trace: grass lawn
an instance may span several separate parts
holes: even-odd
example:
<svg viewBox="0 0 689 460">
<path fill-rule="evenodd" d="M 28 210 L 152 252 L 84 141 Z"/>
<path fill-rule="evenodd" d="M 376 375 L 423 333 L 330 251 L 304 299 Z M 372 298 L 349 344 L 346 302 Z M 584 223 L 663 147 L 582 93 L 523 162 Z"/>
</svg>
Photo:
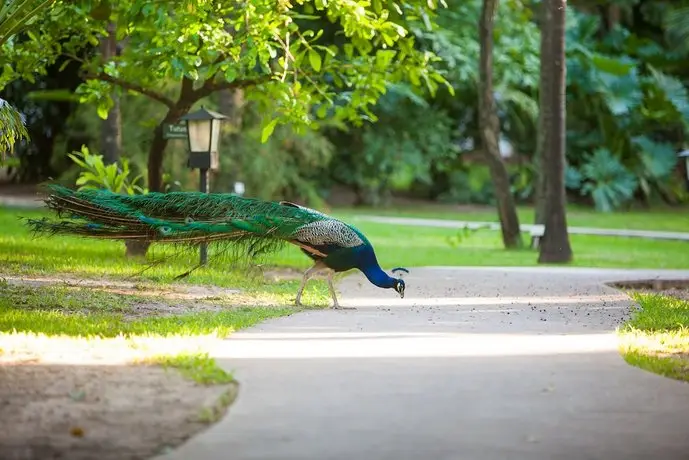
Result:
<svg viewBox="0 0 689 460">
<path fill-rule="evenodd" d="M 36 217 L 46 214 L 38 210 L 0 209 L 0 360 L 13 361 L 14 357 L 28 357 L 38 362 L 60 349 L 61 355 L 90 360 L 83 354 L 96 350 L 96 354 L 162 365 L 179 369 L 184 375 L 204 384 L 220 384 L 232 379 L 205 354 L 208 342 L 224 338 L 235 330 L 251 326 L 266 319 L 290 314 L 300 310 L 291 306 L 299 280 L 264 280 L 260 274 L 237 269 L 230 270 L 219 261 L 206 268 L 195 271 L 186 279 L 173 284 L 174 277 L 194 267 L 198 260 L 197 250 L 179 252 L 169 248 L 151 250 L 152 260 L 165 260 L 161 264 L 126 259 L 122 242 L 100 241 L 70 237 L 33 237 L 18 217 Z M 189 285 L 230 286 L 241 290 L 230 294 L 209 292 L 205 299 L 179 299 L 177 286 L 193 288 Z M 303 298 L 305 305 L 328 306 L 330 298 L 324 281 L 313 280 Z M 16 283 L 17 279 L 25 281 L 39 277 L 57 277 L 57 282 L 41 285 Z M 121 289 L 104 289 L 102 284 L 126 281 L 134 287 L 123 293 Z M 100 283 L 100 287 L 74 285 L 73 281 L 92 279 Z M 171 308 L 158 308 L 161 303 Z"/>
<path fill-rule="evenodd" d="M 75 443 L 92 458 L 104 458 L 104 449 L 137 453 L 136 458 L 149 458 L 175 446 L 221 417 L 237 395 L 239 386 L 232 373 L 220 367 L 208 353 L 210 348 L 232 332 L 269 318 L 292 313 L 296 309 L 269 307 L 238 307 L 227 304 L 227 299 L 212 300 L 218 311 L 193 311 L 198 305 L 194 300 L 174 299 L 175 308 L 188 313 L 176 314 L 164 309 L 154 310 L 161 301 L 160 296 L 148 297 L 145 291 L 140 294 L 121 294 L 102 289 L 64 285 L 37 286 L 5 281 L 0 277 L 0 365 L 3 377 L 3 390 L 13 397 L 2 400 L 6 429 L 2 439 L 13 441 L 0 447 L 0 458 L 14 458 L 12 442 L 30 449 L 38 445 L 49 458 L 69 458 Z"/>
<path fill-rule="evenodd" d="M 34 217 L 44 215 L 43 211 L 0 209 L 0 266 L 2 271 L 19 274 L 69 273 L 86 277 L 132 277 L 136 279 L 165 283 L 196 265 L 199 256 L 195 250 L 181 250 L 160 246 L 151 248 L 150 257 L 165 262 L 152 267 L 147 263 L 138 263 L 125 259 L 122 242 L 98 241 L 68 237 L 48 237 L 32 238 L 17 216 Z M 522 266 L 537 265 L 537 250 L 503 250 L 499 232 L 481 229 L 464 237 L 458 231 L 450 229 L 390 225 L 361 221 L 349 214 L 337 211 L 332 213 L 359 227 L 373 243 L 380 263 L 384 268 L 445 265 L 454 266 Z M 575 266 L 623 268 L 689 268 L 689 244 L 685 242 L 583 235 L 571 235 Z M 269 298 L 278 303 L 287 304 L 296 292 L 300 280 L 294 279 L 266 283 L 261 276 L 248 276 L 246 269 L 232 269 L 230 260 L 226 257 L 214 257 L 212 249 L 209 266 L 192 272 L 183 282 L 242 288 L 248 297 Z M 310 266 L 310 260 L 296 248 L 290 246 L 279 252 L 268 256 L 261 262 L 268 266 L 290 267 L 302 270 Z M 681 225 L 689 225 L 689 217 L 672 218 L 676 225 L 668 225 L 669 214 L 659 214 L 662 218 L 650 213 L 633 221 L 669 230 L 682 230 Z M 328 299 L 327 288 L 324 282 L 316 281 L 306 287 L 305 302 L 326 304 Z M 612 214 L 610 225 L 621 220 L 617 214 Z"/>
<path fill-rule="evenodd" d="M 160 246 L 150 248 L 148 260 L 136 261 L 125 258 L 123 243 L 61 236 L 51 237 L 33 237 L 18 217 L 41 217 L 46 211 L 0 208 L 0 276 L 55 276 L 82 279 L 128 280 L 140 284 L 141 294 L 152 286 L 203 285 L 241 289 L 239 293 L 213 300 L 223 311 L 175 311 L 173 315 L 156 315 L 140 318 L 127 318 L 127 312 L 144 301 L 131 291 L 124 297 L 92 289 L 59 291 L 39 290 L 21 293 L 8 286 L 0 295 L 0 331 L 7 333 L 15 329 L 22 333 L 139 337 L 146 334 L 158 337 L 179 336 L 227 335 L 234 329 L 250 325 L 269 317 L 287 314 L 296 311 L 291 305 L 299 283 L 299 271 L 307 268 L 311 262 L 296 247 L 288 247 L 261 260 L 265 267 L 291 268 L 294 276 L 277 279 L 266 278 L 258 271 L 233 265 L 229 257 L 214 256 L 219 249 L 211 249 L 209 266 L 196 270 L 178 283 L 173 278 L 196 266 L 198 255 L 197 250 Z M 347 212 L 335 211 L 335 215 L 345 218 L 363 231 L 372 240 L 382 267 L 447 265 L 462 266 L 521 266 L 537 264 L 537 252 L 529 249 L 510 251 L 502 249 L 499 232 L 482 230 L 466 235 L 450 229 L 396 226 L 360 221 Z M 600 267 L 689 268 L 688 243 L 593 236 L 573 235 L 571 239 L 575 256 L 574 265 Z M 304 292 L 304 303 L 321 307 L 329 305 L 330 300 L 325 282 L 314 279 Z M 651 213 L 633 218 L 636 223 L 656 224 L 665 229 L 680 229 L 680 219 L 663 214 Z M 607 226 L 630 221 L 615 214 L 595 217 L 610 219 Z"/>
<path fill-rule="evenodd" d="M 231 382 L 234 377 L 219 367 L 206 353 L 213 344 L 235 331 L 267 319 L 300 311 L 291 305 L 300 281 L 299 271 L 310 266 L 310 260 L 296 248 L 289 246 L 259 262 L 274 275 L 266 276 L 259 270 L 233 264 L 231 258 L 218 253 L 221 249 L 211 248 L 208 266 L 192 271 L 188 277 L 176 282 L 175 277 L 195 267 L 198 262 L 198 250 L 153 245 L 145 261 L 126 259 L 122 242 L 59 236 L 32 236 L 18 217 L 42 217 L 46 211 L 0 208 L 0 361 L 67 359 L 78 362 L 103 357 L 115 361 L 150 363 L 178 369 L 184 376 L 206 386 Z M 359 227 L 372 242 L 382 267 L 407 266 L 521 266 L 537 264 L 537 252 L 529 249 L 509 251 L 503 249 L 498 231 L 482 230 L 466 235 L 451 229 L 396 226 L 360 221 L 354 217 L 361 211 L 336 210 L 333 214 Z M 600 267 L 689 268 L 688 244 L 681 242 L 572 235 L 571 239 L 575 256 L 574 265 Z M 630 228 L 689 229 L 689 219 L 662 213 L 637 213 L 633 219 L 623 215 L 595 215 L 582 213 L 582 219 L 601 219 L 597 223 L 571 220 L 572 224 Z M 318 308 L 329 305 L 330 299 L 325 281 L 313 280 L 304 292 L 303 302 Z M 665 363 L 677 358 L 645 354 L 638 341 L 628 348 L 627 358 L 642 363 Z M 685 329 L 675 329 L 661 332 L 666 340 L 654 339 L 662 345 L 687 343 Z M 652 333 L 641 327 L 646 323 L 638 322 L 629 326 L 626 337 L 645 337 Z M 186 299 L 178 294 L 200 288 L 211 294 L 203 298 Z M 445 217 L 476 220 L 495 220 L 487 215 L 464 216 L 453 214 Z M 211 409 L 203 418 L 212 421 L 222 410 Z M 113 282 L 129 282 L 127 289 L 113 288 Z M 71 281 L 39 283 L 40 277 Z M 667 321 L 667 327 L 676 326 L 677 321 Z M 102 286 L 84 285 L 88 281 Z M 25 284 L 32 277 L 34 285 Z M 129 391 L 126 385 L 120 391 Z"/>
<path fill-rule="evenodd" d="M 597 212 L 593 209 L 574 205 L 569 205 L 567 212 L 568 226 L 646 230 L 669 231 L 689 231 L 689 206 L 673 207 L 662 206 L 648 210 L 635 210 L 606 213 Z M 465 206 L 435 205 L 431 206 L 392 207 L 383 209 L 371 208 L 338 208 L 334 213 L 343 217 L 350 218 L 357 215 L 375 215 L 470 221 L 495 222 L 499 221 L 496 210 L 492 207 L 484 206 Z M 521 206 L 517 208 L 521 224 L 532 224 L 534 219 L 534 211 L 532 207 Z"/>
<path fill-rule="evenodd" d="M 689 381 L 689 301 L 661 294 L 633 293 L 633 297 L 641 305 L 641 310 L 636 312 L 631 320 L 620 329 L 621 341 L 621 350 L 626 361 L 631 364 L 662 375 L 680 380 Z"/>
<path fill-rule="evenodd" d="M 132 316 L 137 307 L 149 304 L 150 299 L 142 296 L 114 293 L 99 289 L 64 286 L 28 286 L 0 280 L 0 341 L 3 346 L 0 350 L 0 355 L 7 357 L 17 353 L 32 353 L 27 347 L 32 338 L 51 347 L 67 344 L 68 348 L 76 342 L 117 354 L 129 354 L 133 359 L 158 363 L 178 368 L 186 375 L 200 383 L 209 384 L 230 382 L 232 377 L 201 352 L 198 345 L 212 339 L 223 339 L 237 329 L 251 326 L 263 320 L 295 312 L 294 308 L 254 307 L 230 307 L 213 312 L 207 311 L 175 315 L 171 314 Z M 171 354 L 170 340 L 178 345 Z M 193 309 L 193 303 L 187 300 L 189 310 Z M 222 307 L 223 300 L 214 300 Z M 185 302 L 177 300 L 178 308 Z"/>
</svg>

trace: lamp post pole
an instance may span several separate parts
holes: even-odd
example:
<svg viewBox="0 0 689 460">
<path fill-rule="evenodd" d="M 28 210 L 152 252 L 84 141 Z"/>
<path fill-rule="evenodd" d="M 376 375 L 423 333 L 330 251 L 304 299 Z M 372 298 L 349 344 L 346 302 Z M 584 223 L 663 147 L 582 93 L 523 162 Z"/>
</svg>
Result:
<svg viewBox="0 0 689 460">
<path fill-rule="evenodd" d="M 209 170 L 203 167 L 200 171 L 200 192 L 205 193 L 209 193 L 209 180 L 208 182 L 209 174 Z M 204 242 L 200 244 L 200 265 L 206 265 L 208 256 L 207 249 L 207 243 Z"/>
<path fill-rule="evenodd" d="M 204 193 L 209 193 L 209 171 L 219 169 L 218 148 L 218 143 L 220 135 L 220 127 L 221 121 L 227 119 L 225 115 L 208 110 L 203 107 L 199 110 L 184 116 L 180 120 L 186 122 L 186 130 L 190 155 L 188 163 L 189 168 L 199 168 L 199 192 Z M 199 242 L 200 254 L 200 265 L 206 265 L 208 257 L 207 242 Z"/>
</svg>

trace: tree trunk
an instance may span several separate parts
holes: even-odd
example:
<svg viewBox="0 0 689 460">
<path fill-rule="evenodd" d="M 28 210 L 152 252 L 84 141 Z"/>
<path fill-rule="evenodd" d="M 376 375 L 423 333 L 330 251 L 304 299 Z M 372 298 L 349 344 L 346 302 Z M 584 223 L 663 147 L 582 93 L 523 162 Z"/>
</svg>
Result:
<svg viewBox="0 0 689 460">
<path fill-rule="evenodd" d="M 164 138 L 163 131 L 164 124 L 169 123 L 169 112 L 163 121 L 154 129 L 154 133 L 149 152 L 147 165 L 148 169 L 148 189 L 152 192 L 159 192 L 163 191 L 163 163 L 164 153 L 168 143 L 168 140 Z"/>
<path fill-rule="evenodd" d="M 565 162 L 565 110 L 566 102 L 565 97 L 566 83 L 565 38 L 566 0 L 549 0 L 544 6 L 546 19 L 543 24 L 544 29 L 550 29 L 541 39 L 547 41 L 545 45 L 546 53 L 541 55 L 541 91 L 543 95 L 540 109 L 545 129 L 544 150 L 542 166 L 542 173 L 545 179 L 546 198 L 545 209 L 545 232 L 540 246 L 539 263 L 564 263 L 572 261 L 572 251 L 567 230 L 565 182 L 564 178 Z"/>
<path fill-rule="evenodd" d="M 498 212 L 501 224 L 503 242 L 506 248 L 518 248 L 522 246 L 519 222 L 514 200 L 510 190 L 509 177 L 501 156 L 499 146 L 499 135 L 500 129 L 496 106 L 493 93 L 492 73 L 493 31 L 494 18 L 499 0 L 483 0 L 481 16 L 479 27 L 479 35 L 481 48 L 480 55 L 479 110 L 479 121 L 483 151 L 489 167 L 495 190 Z"/>
<path fill-rule="evenodd" d="M 170 123 L 174 123 L 178 121 L 180 117 L 187 113 L 195 101 L 181 100 L 174 107 L 169 109 L 165 117 L 155 129 L 148 156 L 148 189 L 152 192 L 162 192 L 164 187 L 163 180 L 163 162 L 165 150 L 169 141 L 164 138 L 164 125 Z M 145 255 L 150 243 L 137 243 L 127 244 L 127 256 L 141 256 Z"/>
<path fill-rule="evenodd" d="M 239 130 L 241 127 L 242 113 L 245 102 L 243 89 L 236 89 L 232 90 L 224 90 L 220 92 L 219 101 L 220 112 L 229 117 L 228 124 L 233 127 L 234 130 Z"/>
<path fill-rule="evenodd" d="M 165 150 L 169 141 L 164 138 L 164 125 L 178 122 L 180 117 L 187 113 L 195 101 L 180 101 L 177 105 L 170 109 L 164 118 L 155 129 L 148 156 L 148 185 L 149 191 L 156 192 L 162 192 L 164 187 L 163 180 L 163 162 Z"/>
<path fill-rule="evenodd" d="M 544 156 L 546 148 L 545 143 L 545 134 L 549 129 L 548 123 L 551 119 L 544 117 L 545 95 L 545 89 L 548 84 L 549 75 L 541 67 L 540 78 L 539 101 L 539 115 L 537 131 L 537 142 L 536 151 L 534 159 L 534 169 L 536 173 L 536 181 L 534 206 L 535 210 L 534 219 L 534 224 L 539 225 L 545 225 L 546 207 L 546 185 L 543 165 L 544 163 Z M 541 35 L 540 50 L 541 56 L 547 56 L 551 29 L 549 25 L 552 19 L 551 9 L 542 5 L 540 9 L 541 14 L 540 23 Z"/>
<path fill-rule="evenodd" d="M 112 93 L 113 106 L 108 113 L 108 117 L 101 122 L 101 151 L 105 164 L 109 164 L 116 163 L 120 158 L 122 138 L 121 137 L 121 123 L 120 100 L 119 95 Z M 107 36 L 103 37 L 100 44 L 101 52 L 104 61 L 110 61 L 117 53 L 117 42 L 115 32 L 115 23 L 110 23 L 107 28 L 108 32 Z"/>
</svg>

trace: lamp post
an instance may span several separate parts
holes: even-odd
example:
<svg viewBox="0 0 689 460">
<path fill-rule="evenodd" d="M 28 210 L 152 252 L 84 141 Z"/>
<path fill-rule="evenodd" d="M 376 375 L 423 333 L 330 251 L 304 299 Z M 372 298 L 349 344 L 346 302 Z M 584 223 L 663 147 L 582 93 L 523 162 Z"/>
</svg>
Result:
<svg viewBox="0 0 689 460">
<path fill-rule="evenodd" d="M 687 149 L 682 151 L 678 154 L 678 158 L 683 158 L 685 163 L 685 177 L 686 187 L 689 192 L 689 149 Z"/>
<path fill-rule="evenodd" d="M 199 190 L 203 193 L 209 193 L 209 171 L 219 169 L 218 145 L 220 134 L 221 120 L 229 118 L 222 114 L 208 110 L 202 106 L 200 110 L 187 114 L 179 119 L 186 122 L 189 153 L 188 168 L 198 168 L 200 172 Z M 200 264 L 204 266 L 207 262 L 207 243 L 200 243 Z"/>
</svg>

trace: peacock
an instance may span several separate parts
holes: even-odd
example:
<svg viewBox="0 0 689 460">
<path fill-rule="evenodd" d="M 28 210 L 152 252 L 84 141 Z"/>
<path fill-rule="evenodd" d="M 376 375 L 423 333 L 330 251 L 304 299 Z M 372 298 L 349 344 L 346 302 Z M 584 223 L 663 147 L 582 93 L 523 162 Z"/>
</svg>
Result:
<svg viewBox="0 0 689 460">
<path fill-rule="evenodd" d="M 386 289 L 394 289 L 403 299 L 405 291 L 404 279 L 390 276 L 380 267 L 373 247 L 363 233 L 353 226 L 321 212 L 287 201 L 268 201 L 222 193 L 178 192 L 161 193 L 153 192 L 142 195 L 126 195 L 98 189 L 76 191 L 60 185 L 50 184 L 45 204 L 56 214 L 56 218 L 28 219 L 27 223 L 35 232 L 53 234 L 70 234 L 88 237 L 160 243 L 192 244 L 222 242 L 240 250 L 239 253 L 252 257 L 276 250 L 285 244 L 294 244 L 315 263 L 304 272 L 295 300 L 296 306 L 301 306 L 302 293 L 309 279 L 319 272 L 327 270 L 327 282 L 333 302 L 332 308 L 341 309 L 333 284 L 334 274 L 355 269 L 360 270 L 373 285 Z M 393 275 L 399 271 L 408 273 L 407 269 L 400 267 L 392 270 Z"/>
</svg>

